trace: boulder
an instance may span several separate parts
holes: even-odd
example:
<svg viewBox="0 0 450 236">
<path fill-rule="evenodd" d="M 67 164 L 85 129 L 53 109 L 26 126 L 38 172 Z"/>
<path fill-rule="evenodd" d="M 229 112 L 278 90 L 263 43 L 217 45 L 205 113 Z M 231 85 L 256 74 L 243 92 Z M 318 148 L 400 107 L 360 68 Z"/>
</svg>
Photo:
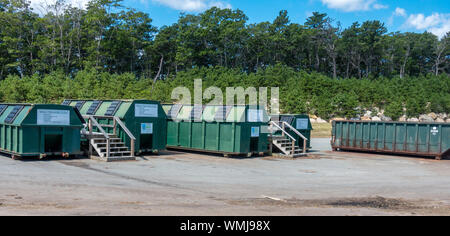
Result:
<svg viewBox="0 0 450 236">
<path fill-rule="evenodd" d="M 310 118 L 310 122 L 313 123 L 317 123 L 317 120 L 313 118 Z"/>
<path fill-rule="evenodd" d="M 342 121 L 346 120 L 346 119 L 338 117 L 336 118 L 334 118 L 330 119 L 329 123 L 332 123 L 334 121 Z"/>
<path fill-rule="evenodd" d="M 439 117 L 434 121 L 440 123 L 444 123 L 445 121 L 445 120 Z"/>
<path fill-rule="evenodd" d="M 309 115 L 310 119 L 316 119 L 319 118 L 315 115 Z"/>
<path fill-rule="evenodd" d="M 392 121 L 392 118 L 382 115 L 380 117 L 381 121 L 388 122 Z"/>
<path fill-rule="evenodd" d="M 320 118 L 317 118 L 316 121 L 316 123 L 323 124 L 328 122 Z"/>
<path fill-rule="evenodd" d="M 446 121 L 446 123 L 450 123 L 450 118 L 447 118 Z"/>
<path fill-rule="evenodd" d="M 432 112 L 433 113 L 428 113 L 430 114 L 426 115 L 434 120 L 436 120 L 438 117 L 436 113 Z"/>
<path fill-rule="evenodd" d="M 422 122 L 434 122 L 434 119 L 431 117 L 427 115 L 420 115 L 419 117 L 419 121 Z"/>
<path fill-rule="evenodd" d="M 404 115 L 398 119 L 400 120 L 398 121 L 402 122 L 406 122 L 407 121 L 407 117 Z"/>
<path fill-rule="evenodd" d="M 441 113 L 437 114 L 438 118 L 440 118 L 444 120 L 448 118 L 448 114 L 444 113 Z"/>
<path fill-rule="evenodd" d="M 364 113 L 364 117 L 372 117 L 372 111 L 367 111 Z"/>
<path fill-rule="evenodd" d="M 372 121 L 381 121 L 383 120 L 379 117 L 377 116 L 373 116 L 375 117 L 372 117 Z"/>
<path fill-rule="evenodd" d="M 410 118 L 406 120 L 409 122 L 419 122 L 419 119 L 415 118 Z"/>
<path fill-rule="evenodd" d="M 371 117 L 369 116 L 364 116 L 360 118 L 362 119 L 360 120 L 365 121 L 371 121 Z"/>
</svg>

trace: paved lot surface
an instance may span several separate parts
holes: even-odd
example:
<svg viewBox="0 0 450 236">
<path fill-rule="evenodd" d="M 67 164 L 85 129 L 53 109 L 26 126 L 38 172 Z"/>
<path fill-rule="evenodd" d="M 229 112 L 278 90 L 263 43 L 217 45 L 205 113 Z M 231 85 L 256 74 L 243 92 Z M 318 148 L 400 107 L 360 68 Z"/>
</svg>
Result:
<svg viewBox="0 0 450 236">
<path fill-rule="evenodd" d="M 7 157 L 0 156 L 0 215 L 450 215 L 450 160 L 438 161 L 430 159 L 341 152 L 337 153 L 330 152 L 329 139 L 314 139 L 312 144 L 315 149 L 308 158 L 296 159 L 278 159 L 269 157 L 249 159 L 231 159 L 194 153 L 166 152 L 159 156 L 152 156 L 141 158 L 136 162 L 106 163 L 86 159 L 37 161 L 28 160 L 14 161 Z"/>
</svg>

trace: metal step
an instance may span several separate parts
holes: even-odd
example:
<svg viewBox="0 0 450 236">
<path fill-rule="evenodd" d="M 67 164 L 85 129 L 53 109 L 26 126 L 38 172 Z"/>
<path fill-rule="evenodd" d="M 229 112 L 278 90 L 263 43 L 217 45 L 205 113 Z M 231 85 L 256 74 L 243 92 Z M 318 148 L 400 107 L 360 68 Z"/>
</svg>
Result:
<svg viewBox="0 0 450 236">
<path fill-rule="evenodd" d="M 124 151 L 128 151 L 128 147 L 124 146 L 120 147 L 110 147 L 111 152 L 115 152 L 112 150 L 120 151 L 120 150 Z M 102 147 L 98 148 L 100 149 L 102 153 L 106 153 L 107 150 L 105 146 L 104 148 Z"/>
<path fill-rule="evenodd" d="M 97 156 L 91 156 L 91 159 L 102 161 L 109 162 L 127 161 L 135 161 L 136 159 L 136 157 L 128 156 L 110 157 L 109 158 Z"/>
<path fill-rule="evenodd" d="M 115 147 L 119 147 L 126 146 L 125 144 L 121 142 L 116 142 L 118 143 L 110 143 L 110 147 L 112 148 Z M 106 149 L 107 143 L 98 143 L 94 145 L 98 146 L 97 147 L 101 148 L 105 147 Z"/>
</svg>

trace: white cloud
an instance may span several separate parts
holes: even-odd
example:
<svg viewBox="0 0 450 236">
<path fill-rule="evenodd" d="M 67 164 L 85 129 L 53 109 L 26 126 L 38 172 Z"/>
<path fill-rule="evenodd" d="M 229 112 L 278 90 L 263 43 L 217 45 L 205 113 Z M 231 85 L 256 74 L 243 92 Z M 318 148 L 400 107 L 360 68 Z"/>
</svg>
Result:
<svg viewBox="0 0 450 236">
<path fill-rule="evenodd" d="M 321 0 L 323 4 L 325 4 L 328 8 L 340 10 L 345 12 L 362 11 L 366 11 L 374 9 L 376 10 L 389 8 L 387 7 L 389 6 L 378 3 L 377 0 Z"/>
<path fill-rule="evenodd" d="M 387 9 L 389 7 L 387 5 L 379 4 L 377 3 L 373 5 L 373 8 L 377 10 L 383 9 Z"/>
<path fill-rule="evenodd" d="M 229 3 L 221 1 L 209 0 L 151 0 L 153 1 L 172 8 L 177 10 L 195 12 L 201 11 L 213 7 L 226 8 L 230 8 L 232 7 Z"/>
<path fill-rule="evenodd" d="M 395 17 L 396 16 L 400 16 L 405 17 L 407 16 L 406 11 L 405 9 L 397 7 L 394 12 Z"/>
<path fill-rule="evenodd" d="M 441 38 L 450 30 L 450 14 L 437 13 L 433 13 L 433 14 L 429 16 L 425 16 L 424 14 L 411 14 L 407 19 L 405 25 L 406 27 L 413 28 L 417 30 L 425 30 L 434 34 Z"/>
</svg>

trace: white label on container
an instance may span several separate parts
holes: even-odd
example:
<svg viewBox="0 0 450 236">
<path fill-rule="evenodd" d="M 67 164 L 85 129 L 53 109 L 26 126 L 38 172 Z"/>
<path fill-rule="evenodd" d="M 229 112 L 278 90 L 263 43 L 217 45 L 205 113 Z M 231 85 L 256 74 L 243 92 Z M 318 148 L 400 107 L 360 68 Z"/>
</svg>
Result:
<svg viewBox="0 0 450 236">
<path fill-rule="evenodd" d="M 141 134 L 153 134 L 153 123 L 142 123 L 141 126 Z"/>
<path fill-rule="evenodd" d="M 259 137 L 260 135 L 260 127 L 251 127 L 251 137 Z"/>
<path fill-rule="evenodd" d="M 296 124 L 296 129 L 300 130 L 304 130 L 308 129 L 308 119 L 297 119 Z"/>
<path fill-rule="evenodd" d="M 249 109 L 248 112 L 247 116 L 248 118 L 248 122 L 263 122 L 263 110 L 251 109 Z"/>
<path fill-rule="evenodd" d="M 158 117 L 158 105 L 156 104 L 135 104 L 135 117 Z"/>
<path fill-rule="evenodd" d="M 37 124 L 40 125 L 62 125 L 66 126 L 70 125 L 70 111 L 68 110 L 54 110 L 42 109 L 38 109 L 37 112 Z"/>
<path fill-rule="evenodd" d="M 437 127 L 433 127 L 431 131 L 431 132 L 434 136 L 438 135 L 439 131 Z"/>
</svg>

